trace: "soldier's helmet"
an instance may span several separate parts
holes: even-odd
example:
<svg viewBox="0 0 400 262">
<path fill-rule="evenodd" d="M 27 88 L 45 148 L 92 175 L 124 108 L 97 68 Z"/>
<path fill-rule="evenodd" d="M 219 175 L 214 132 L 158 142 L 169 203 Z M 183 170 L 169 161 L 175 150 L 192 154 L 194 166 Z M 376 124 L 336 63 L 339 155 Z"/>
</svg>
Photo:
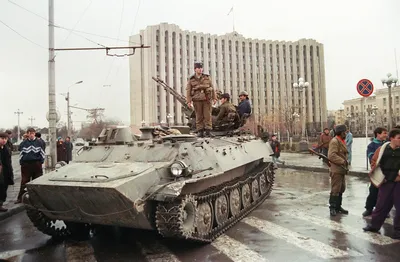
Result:
<svg viewBox="0 0 400 262">
<path fill-rule="evenodd" d="M 241 91 L 239 94 L 239 96 L 243 96 L 241 95 L 248 97 L 248 93 L 245 91 Z"/>
<path fill-rule="evenodd" d="M 194 69 L 199 68 L 203 68 L 203 63 L 199 61 L 198 61 L 194 63 Z"/>
</svg>

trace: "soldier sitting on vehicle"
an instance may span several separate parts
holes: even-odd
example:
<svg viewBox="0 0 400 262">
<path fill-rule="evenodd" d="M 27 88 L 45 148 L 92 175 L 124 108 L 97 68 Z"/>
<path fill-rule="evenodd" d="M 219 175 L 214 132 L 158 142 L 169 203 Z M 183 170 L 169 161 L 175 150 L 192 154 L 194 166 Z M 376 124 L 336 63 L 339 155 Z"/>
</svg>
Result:
<svg viewBox="0 0 400 262">
<path fill-rule="evenodd" d="M 234 121 L 238 119 L 238 114 L 237 114 L 235 106 L 229 101 L 231 96 L 227 93 L 225 93 L 220 96 L 221 100 L 221 105 L 219 108 L 219 112 L 218 114 L 215 118 L 215 126 L 222 126 L 222 125 L 231 123 L 234 124 Z"/>
</svg>

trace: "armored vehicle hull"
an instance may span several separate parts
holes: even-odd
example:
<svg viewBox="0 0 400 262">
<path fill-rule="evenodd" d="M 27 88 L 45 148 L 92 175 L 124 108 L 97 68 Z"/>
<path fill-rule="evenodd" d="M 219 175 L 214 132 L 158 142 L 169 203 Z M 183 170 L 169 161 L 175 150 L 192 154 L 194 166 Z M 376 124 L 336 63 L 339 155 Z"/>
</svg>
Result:
<svg viewBox="0 0 400 262">
<path fill-rule="evenodd" d="M 152 230 L 156 230 L 165 237 L 189 239 L 201 242 L 210 242 L 236 223 L 259 205 L 270 195 L 274 181 L 274 164 L 269 161 L 272 150 L 268 143 L 251 136 L 238 136 L 203 139 L 188 135 L 170 135 L 157 140 L 131 141 L 124 143 L 103 143 L 108 140 L 106 134 L 103 140 L 99 138 L 99 144 L 83 148 L 75 162 L 57 169 L 27 184 L 27 192 L 23 198 L 30 220 L 44 233 L 58 237 L 66 237 L 87 234 L 93 225 L 111 225 Z M 56 228 L 57 220 L 62 220 L 65 224 L 60 228 Z M 122 131 L 117 129 L 112 135 Z"/>
</svg>

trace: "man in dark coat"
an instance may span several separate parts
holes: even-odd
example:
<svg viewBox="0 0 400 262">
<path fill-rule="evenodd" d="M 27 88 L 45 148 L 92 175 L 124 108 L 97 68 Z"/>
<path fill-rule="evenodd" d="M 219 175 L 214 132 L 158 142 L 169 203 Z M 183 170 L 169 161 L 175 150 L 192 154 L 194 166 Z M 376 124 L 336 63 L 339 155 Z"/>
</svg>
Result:
<svg viewBox="0 0 400 262">
<path fill-rule="evenodd" d="M 41 134 L 40 132 L 36 132 L 35 134 L 35 138 L 36 137 L 38 141 L 42 143 L 42 148 L 44 152 L 46 148 L 46 144 L 45 141 L 41 138 Z"/>
<path fill-rule="evenodd" d="M 11 155 L 10 157 L 11 152 L 6 145 L 8 140 L 8 134 L 4 132 L 0 133 L 0 212 L 5 212 L 9 209 L 4 208 L 2 204 L 6 201 L 7 195 L 7 190 L 9 185 L 13 185 L 14 184 L 13 179 L 13 174 L 11 162 Z"/>
<path fill-rule="evenodd" d="M 66 153 L 66 149 L 65 144 L 62 138 L 60 137 L 59 136 L 57 143 L 57 162 L 64 161 L 66 162 L 67 158 Z"/>
<path fill-rule="evenodd" d="M 66 139 L 65 143 L 66 155 L 66 162 L 68 165 L 71 160 L 72 162 L 72 157 L 73 145 L 71 141 L 70 142 L 70 138 L 69 135 Z"/>
<path fill-rule="evenodd" d="M 7 177 L 9 184 L 7 185 L 14 185 L 14 175 L 12 163 L 12 152 L 14 151 L 14 147 L 12 141 L 12 134 L 11 130 L 6 130 L 6 134 L 8 135 L 8 138 L 5 146 L 7 150 L 7 154 L 9 158 L 9 168 L 8 177 Z"/>
</svg>

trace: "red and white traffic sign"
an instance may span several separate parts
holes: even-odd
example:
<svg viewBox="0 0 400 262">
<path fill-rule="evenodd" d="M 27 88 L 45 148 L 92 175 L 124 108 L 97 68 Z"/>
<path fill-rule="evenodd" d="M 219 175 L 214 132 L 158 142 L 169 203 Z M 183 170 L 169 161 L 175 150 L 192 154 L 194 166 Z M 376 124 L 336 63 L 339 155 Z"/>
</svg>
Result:
<svg viewBox="0 0 400 262">
<path fill-rule="evenodd" d="M 357 84 L 357 90 L 360 95 L 364 97 L 368 97 L 369 96 L 373 93 L 374 89 L 374 87 L 371 81 L 367 79 L 361 79 Z"/>
</svg>

